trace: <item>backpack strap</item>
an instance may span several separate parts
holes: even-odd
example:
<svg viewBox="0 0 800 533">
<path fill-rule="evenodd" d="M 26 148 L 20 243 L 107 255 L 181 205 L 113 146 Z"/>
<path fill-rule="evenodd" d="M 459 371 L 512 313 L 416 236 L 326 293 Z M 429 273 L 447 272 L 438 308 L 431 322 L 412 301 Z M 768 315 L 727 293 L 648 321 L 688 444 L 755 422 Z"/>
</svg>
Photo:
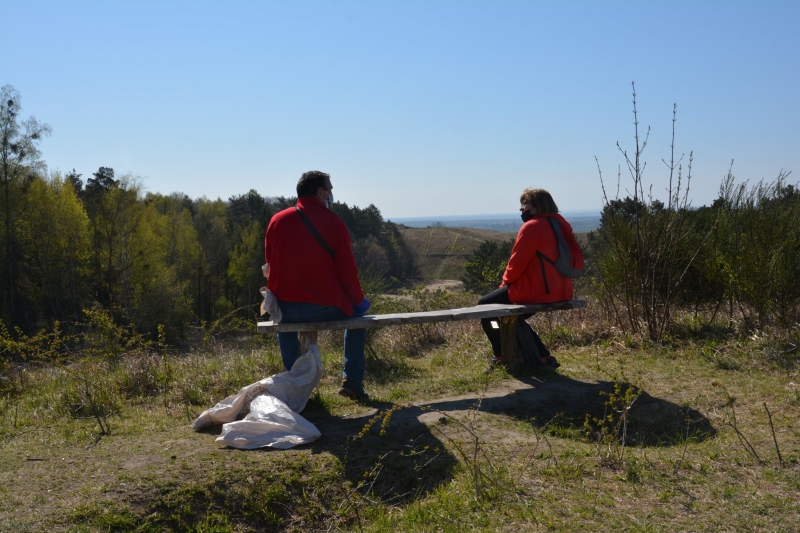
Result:
<svg viewBox="0 0 800 533">
<path fill-rule="evenodd" d="M 557 260 L 553 264 L 558 272 L 563 276 L 567 278 L 576 278 L 582 276 L 584 273 L 582 269 L 576 269 L 571 267 L 571 256 L 569 247 L 562 233 L 560 223 L 552 217 L 547 217 L 551 227 L 555 235 L 557 242 L 559 255 Z"/>
<path fill-rule="evenodd" d="M 331 258 L 335 260 L 335 253 L 334 251 L 318 232 L 306 215 L 302 211 L 298 206 L 294 206 L 304 224 L 312 235 L 318 242 L 327 253 L 329 254 Z"/>
</svg>

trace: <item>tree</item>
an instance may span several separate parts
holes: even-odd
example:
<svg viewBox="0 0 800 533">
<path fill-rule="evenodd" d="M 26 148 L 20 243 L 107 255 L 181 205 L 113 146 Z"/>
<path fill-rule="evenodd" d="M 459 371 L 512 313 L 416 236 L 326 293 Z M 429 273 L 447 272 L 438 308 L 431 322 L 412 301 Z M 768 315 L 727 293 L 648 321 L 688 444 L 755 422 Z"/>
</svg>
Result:
<svg viewBox="0 0 800 533">
<path fill-rule="evenodd" d="M 100 167 L 97 172 L 93 174 L 93 178 L 89 178 L 83 193 L 85 203 L 91 217 L 94 217 L 101 204 L 102 200 L 106 193 L 115 188 L 119 185 L 119 181 L 114 179 L 114 172 L 113 168 L 107 167 Z"/>
<path fill-rule="evenodd" d="M 203 197 L 196 202 L 197 209 L 193 221 L 200 249 L 200 258 L 197 262 L 193 280 L 195 298 L 196 314 L 202 320 L 212 320 L 214 304 L 217 300 L 226 298 L 226 290 L 228 286 L 227 270 L 230 258 L 228 249 L 228 245 L 231 240 L 226 222 L 226 205 L 222 200 L 211 201 Z"/>
<path fill-rule="evenodd" d="M 261 285 L 265 285 L 266 281 L 263 276 L 259 267 L 264 263 L 264 248 L 263 243 L 264 229 L 258 221 L 252 221 L 240 234 L 239 239 L 232 251 L 228 268 L 228 278 L 237 290 L 238 296 L 238 306 L 245 306 L 255 304 L 260 301 L 260 294 L 257 289 Z"/>
<path fill-rule="evenodd" d="M 465 273 L 461 280 L 464 284 L 465 290 L 477 294 L 485 294 L 498 288 L 502 281 L 502 277 L 511 254 L 515 240 L 514 238 L 501 242 L 487 240 L 482 242 L 465 264 Z"/>
<path fill-rule="evenodd" d="M 121 308 L 128 319 L 133 311 L 133 295 L 131 283 L 131 270 L 134 261 L 140 261 L 139 257 L 134 256 L 136 235 L 144 210 L 144 204 L 140 200 L 140 187 L 135 179 L 126 176 L 119 180 L 113 180 L 113 170 L 109 173 L 107 168 L 103 167 L 87 183 L 86 202 L 92 236 L 92 276 L 97 300 L 108 309 L 115 311 Z"/>
<path fill-rule="evenodd" d="M 82 174 L 77 173 L 73 167 L 73 170 L 67 174 L 65 178 L 65 182 L 70 185 L 73 189 L 76 195 L 79 197 L 83 194 L 83 183 L 81 179 Z"/>
<path fill-rule="evenodd" d="M 418 275 L 418 270 L 413 253 L 409 249 L 397 226 L 389 222 L 384 222 L 380 211 L 375 205 L 371 204 L 365 208 L 360 208 L 356 206 L 349 207 L 346 203 L 336 202 L 331 209 L 347 226 L 353 245 L 354 256 L 360 270 L 377 272 L 394 279 L 399 280 L 412 278 Z"/>
<path fill-rule="evenodd" d="M 77 196 L 72 185 L 55 172 L 49 180 L 36 178 L 28 186 L 19 220 L 24 237 L 27 242 L 25 262 L 26 294 L 32 302 L 38 316 L 44 316 L 51 325 L 54 320 L 70 319 L 76 322 L 80 319 L 81 308 L 88 303 L 85 281 L 89 247 L 88 219 L 83 206 Z"/>
<path fill-rule="evenodd" d="M 25 174 L 31 174 L 43 170 L 44 166 L 39 157 L 38 145 L 42 138 L 51 133 L 50 125 L 39 123 L 33 115 L 27 120 L 20 122 L 21 98 L 18 92 L 10 85 L 5 85 L 0 90 L 0 179 L 2 183 L 2 215 L 4 219 L 2 271 L 0 277 L 5 280 L 2 293 L 2 316 L 14 323 L 25 325 L 23 320 L 18 314 L 16 289 L 19 277 L 17 236 L 15 223 L 19 202 L 17 197 L 19 181 L 23 179 Z"/>
</svg>

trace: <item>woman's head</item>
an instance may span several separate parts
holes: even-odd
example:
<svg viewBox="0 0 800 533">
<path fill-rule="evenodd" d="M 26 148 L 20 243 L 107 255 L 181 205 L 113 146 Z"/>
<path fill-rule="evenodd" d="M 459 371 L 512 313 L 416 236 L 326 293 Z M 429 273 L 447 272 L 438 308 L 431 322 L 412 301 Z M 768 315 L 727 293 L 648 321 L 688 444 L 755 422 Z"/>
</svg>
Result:
<svg viewBox="0 0 800 533">
<path fill-rule="evenodd" d="M 530 206 L 522 211 L 528 211 L 531 207 L 535 208 L 535 214 L 554 214 L 558 213 L 558 208 L 549 192 L 543 189 L 534 189 L 528 188 L 523 191 L 520 198 L 520 204 L 524 207 L 526 203 Z"/>
</svg>

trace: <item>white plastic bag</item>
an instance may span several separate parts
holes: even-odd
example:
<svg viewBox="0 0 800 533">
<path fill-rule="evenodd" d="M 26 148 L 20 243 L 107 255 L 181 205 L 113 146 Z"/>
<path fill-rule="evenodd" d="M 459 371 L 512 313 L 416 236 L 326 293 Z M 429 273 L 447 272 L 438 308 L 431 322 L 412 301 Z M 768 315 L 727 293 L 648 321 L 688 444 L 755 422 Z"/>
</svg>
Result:
<svg viewBox="0 0 800 533">
<path fill-rule="evenodd" d="M 254 449 L 266 446 L 283 449 L 310 442 L 321 436 L 319 430 L 298 413 L 303 410 L 311 394 L 320 381 L 322 370 L 321 358 L 317 344 L 312 344 L 307 352 L 296 360 L 291 370 L 261 380 L 243 388 L 236 394 L 228 397 L 201 414 L 192 426 L 195 431 L 213 425 L 224 424 L 221 434 L 216 440 L 232 447 L 243 449 Z M 242 412 L 248 412 L 244 419 L 236 420 Z"/>
<path fill-rule="evenodd" d="M 260 314 L 263 315 L 268 314 L 271 321 L 275 324 L 281 323 L 282 317 L 282 313 L 279 306 L 278 301 L 274 294 L 265 287 L 261 287 L 259 290 L 264 299 L 261 304 L 260 309 Z"/>
</svg>

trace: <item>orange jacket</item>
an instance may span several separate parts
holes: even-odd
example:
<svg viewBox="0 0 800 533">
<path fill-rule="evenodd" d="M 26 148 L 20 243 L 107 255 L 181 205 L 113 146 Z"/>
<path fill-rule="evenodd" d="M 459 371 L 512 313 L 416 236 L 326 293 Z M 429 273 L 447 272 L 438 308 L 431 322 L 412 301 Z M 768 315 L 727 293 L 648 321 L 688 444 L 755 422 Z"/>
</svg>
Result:
<svg viewBox="0 0 800 533">
<path fill-rule="evenodd" d="M 540 214 L 522 225 L 519 231 L 507 266 L 503 276 L 502 286 L 509 285 L 509 298 L 512 303 L 522 304 L 533 303 L 548 303 L 572 299 L 573 295 L 573 279 L 562 277 L 551 262 L 545 259 L 544 255 L 554 262 L 558 257 L 558 243 L 547 217 L 555 218 L 561 225 L 562 234 L 567 241 L 574 240 L 574 235 L 570 224 L 558 214 Z"/>
</svg>

